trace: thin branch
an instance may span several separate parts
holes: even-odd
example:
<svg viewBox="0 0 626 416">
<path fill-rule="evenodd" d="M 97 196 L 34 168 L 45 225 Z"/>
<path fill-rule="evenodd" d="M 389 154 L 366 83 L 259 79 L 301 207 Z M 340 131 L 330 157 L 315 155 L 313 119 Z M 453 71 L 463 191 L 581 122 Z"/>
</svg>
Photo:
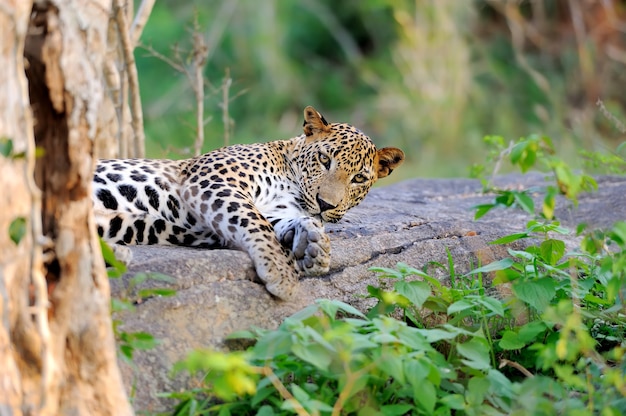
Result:
<svg viewBox="0 0 626 416">
<path fill-rule="evenodd" d="M 298 415 L 303 416 L 311 416 L 293 396 L 287 389 L 274 373 L 270 367 L 266 366 L 258 368 L 258 372 L 263 375 L 267 377 L 285 401 L 289 401 L 293 404 L 293 409 Z"/>
<path fill-rule="evenodd" d="M 202 148 L 204 141 L 204 81 L 203 72 L 208 56 L 208 48 L 202 34 L 200 33 L 196 16 L 194 23 L 193 42 L 193 60 L 194 82 L 192 85 L 195 95 L 196 101 L 196 139 L 194 145 L 194 155 L 197 156 L 201 154 Z"/>
<path fill-rule="evenodd" d="M 615 128 L 623 134 L 626 133 L 626 125 L 608 110 L 601 99 L 596 100 L 596 105 L 603 116 L 610 121 L 611 121 Z"/>
<path fill-rule="evenodd" d="M 141 4 L 140 4 L 133 22 L 130 28 L 130 35 L 131 41 L 133 46 L 136 46 L 138 43 L 144 28 L 151 14 L 154 5 L 156 0 L 142 0 Z"/>
<path fill-rule="evenodd" d="M 162 61 L 170 66 L 177 71 L 183 73 L 187 75 L 189 73 L 184 66 L 178 63 L 166 56 L 162 54 L 149 45 L 140 44 L 137 46 L 148 52 L 152 56 Z"/>
<path fill-rule="evenodd" d="M 133 46 L 128 31 L 128 26 L 124 8 L 123 0 L 114 0 L 114 9 L 118 31 L 121 41 L 122 53 L 125 63 L 130 92 L 132 123 L 134 134 L 134 152 L 133 157 L 141 158 L 145 156 L 145 139 L 143 125 L 143 115 L 141 105 L 137 70 L 133 53 Z"/>
<path fill-rule="evenodd" d="M 508 366 L 512 367 L 516 369 L 529 378 L 533 378 L 534 376 L 533 374 L 520 364 L 516 362 L 511 361 L 507 359 L 501 359 L 500 363 L 499 368 L 503 368 L 504 366 Z"/>
</svg>

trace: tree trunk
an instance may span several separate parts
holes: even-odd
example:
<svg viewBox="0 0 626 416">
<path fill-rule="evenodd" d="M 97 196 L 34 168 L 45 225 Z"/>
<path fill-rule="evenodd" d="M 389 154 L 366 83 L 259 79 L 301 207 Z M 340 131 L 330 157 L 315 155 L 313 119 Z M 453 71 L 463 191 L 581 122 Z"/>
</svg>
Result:
<svg viewBox="0 0 626 416">
<path fill-rule="evenodd" d="M 110 0 L 44 0 L 34 3 L 30 0 L 0 0 L 0 104 L 0 179 L 2 202 L 0 215 L 0 415 L 45 415 L 68 414 L 76 415 L 133 414 L 119 374 L 110 317 L 109 285 L 95 232 L 90 191 L 93 165 L 92 151 L 98 116 L 103 95 L 102 76 L 103 59 L 106 52 L 106 37 L 111 7 Z"/>
</svg>

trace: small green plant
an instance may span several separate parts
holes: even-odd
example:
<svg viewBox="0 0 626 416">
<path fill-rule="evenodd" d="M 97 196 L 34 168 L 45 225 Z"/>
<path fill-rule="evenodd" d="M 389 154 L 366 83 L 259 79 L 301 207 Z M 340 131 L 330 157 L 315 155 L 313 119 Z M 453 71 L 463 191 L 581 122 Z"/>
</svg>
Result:
<svg viewBox="0 0 626 416">
<path fill-rule="evenodd" d="M 476 207 L 475 219 L 479 219 L 492 209 L 498 207 L 514 207 L 519 208 L 530 214 L 535 215 L 535 204 L 531 195 L 536 192 L 543 193 L 543 198 L 540 216 L 548 220 L 553 219 L 557 195 L 562 194 L 576 206 L 578 195 L 582 192 L 597 189 L 597 184 L 593 178 L 587 174 L 575 171 L 566 163 L 555 155 L 555 150 L 550 138 L 537 135 L 531 135 L 505 146 L 505 140 L 500 136 L 485 136 L 484 141 L 491 149 L 488 155 L 488 160 L 494 164 L 492 176 L 488 179 L 484 176 L 487 169 L 482 165 L 473 165 L 470 174 L 474 177 L 480 178 L 485 192 L 493 192 L 496 196 L 492 203 L 483 204 Z M 493 179 L 500 170 L 503 162 L 507 158 L 513 166 L 518 167 L 523 174 L 532 169 L 537 169 L 551 174 L 554 183 L 541 188 L 533 188 L 522 190 L 501 189 L 493 185 Z"/>
</svg>

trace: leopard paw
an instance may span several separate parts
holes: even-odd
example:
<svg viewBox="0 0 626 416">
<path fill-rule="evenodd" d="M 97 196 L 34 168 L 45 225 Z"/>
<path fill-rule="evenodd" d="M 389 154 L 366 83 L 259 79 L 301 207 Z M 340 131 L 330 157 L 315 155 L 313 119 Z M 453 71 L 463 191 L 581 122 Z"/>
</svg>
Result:
<svg viewBox="0 0 626 416">
<path fill-rule="evenodd" d="M 316 276 L 325 274 L 329 271 L 330 261 L 330 240 L 324 231 L 322 224 L 318 221 L 312 218 L 303 218 L 294 229 L 293 245 L 292 251 L 296 261 L 297 269 L 307 276 Z"/>
</svg>

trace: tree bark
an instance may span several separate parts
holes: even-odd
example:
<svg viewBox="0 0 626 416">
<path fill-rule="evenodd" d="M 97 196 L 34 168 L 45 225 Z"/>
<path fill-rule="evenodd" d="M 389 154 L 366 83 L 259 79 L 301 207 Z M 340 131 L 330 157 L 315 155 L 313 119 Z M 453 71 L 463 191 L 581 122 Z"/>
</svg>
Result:
<svg viewBox="0 0 626 416">
<path fill-rule="evenodd" d="M 118 368 L 110 315 L 109 285 L 96 236 L 90 194 L 93 165 L 93 144 L 103 92 L 102 62 L 106 52 L 107 27 L 111 8 L 110 0 L 39 0 L 34 4 L 28 0 L 0 0 L 0 98 L 0 140 L 3 144 L 3 154 L 0 158 L 0 194 L 4 195 L 0 217 L 0 415 L 81 415 L 132 414 Z M 7 150 L 9 141 L 14 149 Z"/>
</svg>

